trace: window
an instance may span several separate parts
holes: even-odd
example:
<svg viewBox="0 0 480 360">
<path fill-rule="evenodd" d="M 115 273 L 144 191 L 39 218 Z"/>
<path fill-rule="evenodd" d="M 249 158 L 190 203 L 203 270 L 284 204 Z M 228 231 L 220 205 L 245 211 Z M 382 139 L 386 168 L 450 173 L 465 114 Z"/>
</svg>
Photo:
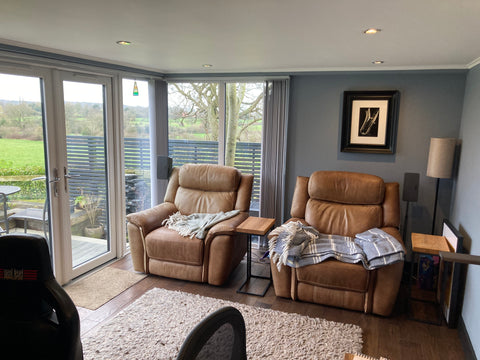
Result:
<svg viewBox="0 0 480 360">
<path fill-rule="evenodd" d="M 124 147 L 125 179 L 125 189 L 126 211 L 126 215 L 149 208 L 151 204 L 150 154 L 150 142 L 149 105 L 148 82 L 129 79 L 123 79 L 122 84 L 123 89 Z M 138 90 L 138 95 L 134 95 L 134 89 Z"/>
<path fill-rule="evenodd" d="M 259 211 L 260 178 L 264 83 L 253 83 L 241 82 L 237 83 L 215 82 L 207 83 L 171 83 L 168 87 L 168 109 L 169 155 L 173 160 L 173 166 L 180 166 L 186 163 L 210 163 L 234 166 L 244 173 L 254 174 L 254 188 L 252 196 L 251 211 Z"/>
</svg>

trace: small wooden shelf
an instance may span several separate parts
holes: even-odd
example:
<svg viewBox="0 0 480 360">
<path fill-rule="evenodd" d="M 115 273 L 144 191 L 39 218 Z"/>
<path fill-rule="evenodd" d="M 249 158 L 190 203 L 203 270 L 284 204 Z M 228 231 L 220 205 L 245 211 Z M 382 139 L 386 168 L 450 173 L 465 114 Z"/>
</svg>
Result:
<svg viewBox="0 0 480 360">
<path fill-rule="evenodd" d="M 264 236 L 273 226 L 275 222 L 275 219 L 271 218 L 254 217 L 250 216 L 246 220 L 236 227 L 236 232 L 249 234 L 254 235 Z"/>
<path fill-rule="evenodd" d="M 446 238 L 443 236 L 432 235 L 417 233 L 411 233 L 412 249 L 413 252 L 434 255 L 438 255 L 440 251 L 449 252 L 451 251 L 448 245 Z"/>
</svg>

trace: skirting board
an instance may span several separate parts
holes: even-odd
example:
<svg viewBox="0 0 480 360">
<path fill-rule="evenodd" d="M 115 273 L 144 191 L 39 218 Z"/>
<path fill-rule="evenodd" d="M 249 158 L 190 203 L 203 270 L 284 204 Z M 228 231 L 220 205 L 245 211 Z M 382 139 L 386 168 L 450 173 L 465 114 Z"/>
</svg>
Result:
<svg viewBox="0 0 480 360">
<path fill-rule="evenodd" d="M 462 347 L 464 351 L 465 357 L 466 360 L 477 360 L 476 356 L 467 331 L 462 316 L 459 317 L 458 326 L 458 332 Z"/>
</svg>

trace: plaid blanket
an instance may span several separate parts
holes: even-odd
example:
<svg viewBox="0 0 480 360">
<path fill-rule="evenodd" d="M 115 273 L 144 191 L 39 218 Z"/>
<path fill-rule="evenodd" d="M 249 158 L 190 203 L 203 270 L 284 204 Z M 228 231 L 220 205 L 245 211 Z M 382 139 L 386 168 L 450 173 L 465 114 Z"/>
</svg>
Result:
<svg viewBox="0 0 480 360">
<path fill-rule="evenodd" d="M 403 260 L 404 252 L 402 245 L 392 236 L 377 228 L 371 229 L 361 234 L 357 234 L 355 238 L 338 235 L 321 234 L 313 227 L 304 225 L 300 222 L 290 222 L 275 229 L 270 233 L 269 248 L 271 259 L 280 271 L 281 264 L 296 268 L 321 262 L 332 257 L 342 262 L 355 263 L 361 262 L 368 271 Z"/>
</svg>

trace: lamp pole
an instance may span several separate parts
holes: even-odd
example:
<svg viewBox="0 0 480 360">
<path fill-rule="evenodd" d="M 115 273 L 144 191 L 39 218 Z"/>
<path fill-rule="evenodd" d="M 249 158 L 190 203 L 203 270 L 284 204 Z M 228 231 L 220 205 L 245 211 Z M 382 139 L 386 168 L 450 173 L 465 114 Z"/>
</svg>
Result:
<svg viewBox="0 0 480 360">
<path fill-rule="evenodd" d="M 436 186 L 435 201 L 434 205 L 433 218 L 431 234 L 434 235 L 435 226 L 436 218 L 437 205 L 438 201 L 439 185 L 440 178 L 437 178 L 436 181 Z"/>
</svg>

